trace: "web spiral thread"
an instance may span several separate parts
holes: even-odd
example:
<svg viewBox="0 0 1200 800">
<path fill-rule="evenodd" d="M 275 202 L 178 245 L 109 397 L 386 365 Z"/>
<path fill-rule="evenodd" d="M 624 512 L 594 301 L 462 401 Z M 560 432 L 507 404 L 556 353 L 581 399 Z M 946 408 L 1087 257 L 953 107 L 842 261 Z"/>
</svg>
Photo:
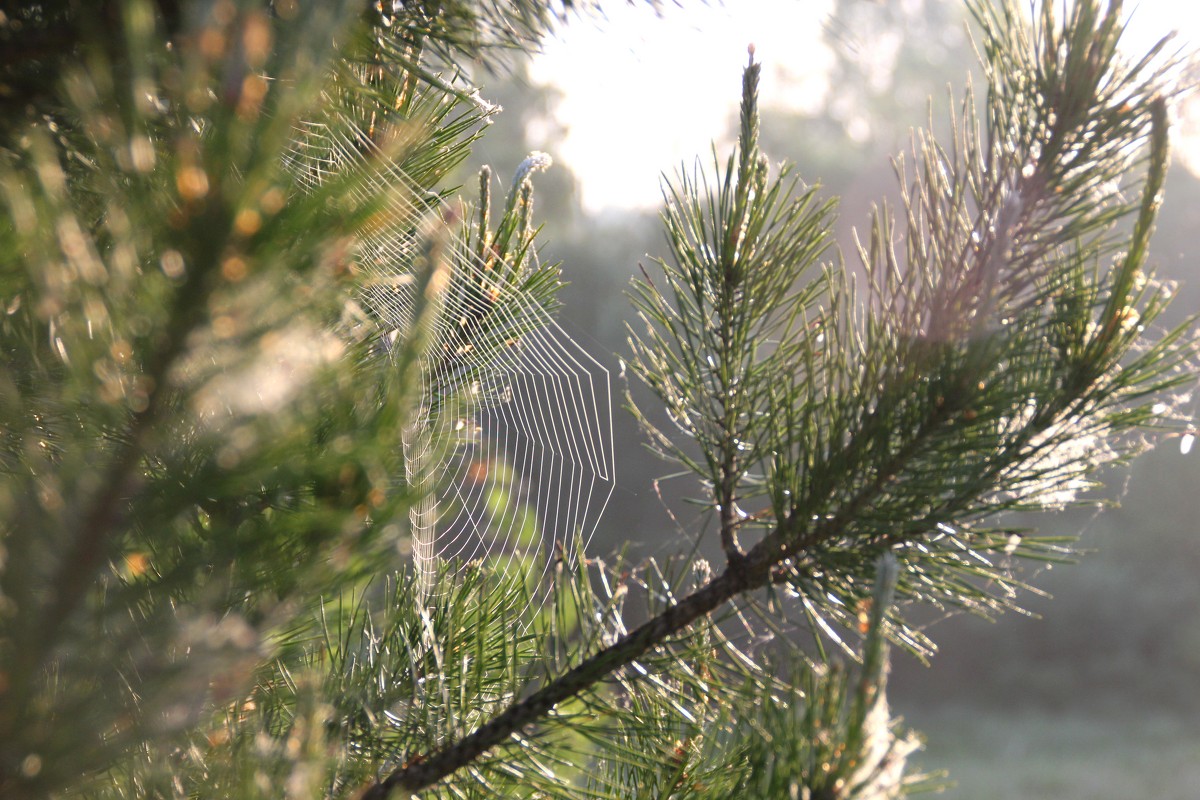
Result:
<svg viewBox="0 0 1200 800">
<path fill-rule="evenodd" d="M 485 259 L 471 251 L 464 236 L 454 235 L 446 246 L 451 272 L 423 359 L 420 412 L 397 446 L 403 450 L 403 479 L 419 498 L 410 513 L 412 550 L 422 602 L 429 601 L 435 560 L 486 561 L 493 567 L 538 581 L 558 557 L 575 553 L 574 541 L 588 541 L 615 487 L 610 374 L 553 320 L 545 298 L 543 268 L 534 263 L 519 268 Z M 311 187 L 353 164 L 367 179 L 349 189 L 364 200 L 391 186 L 408 190 L 390 193 L 384 224 L 376 226 L 357 243 L 357 258 L 364 277 L 361 301 L 387 352 L 389 343 L 405 341 L 413 323 L 415 298 L 414 254 L 421 246 L 418 230 L 431 213 L 451 216 L 441 200 L 424 195 L 391 158 L 383 157 L 364 134 L 311 123 L 299 135 L 288 165 Z M 501 272 L 515 278 L 499 280 Z"/>
</svg>

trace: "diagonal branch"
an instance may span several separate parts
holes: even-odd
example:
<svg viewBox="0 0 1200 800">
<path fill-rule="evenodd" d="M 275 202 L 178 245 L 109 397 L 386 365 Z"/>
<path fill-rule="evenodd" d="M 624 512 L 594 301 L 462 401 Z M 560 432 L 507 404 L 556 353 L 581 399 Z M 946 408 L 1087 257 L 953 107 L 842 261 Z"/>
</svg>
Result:
<svg viewBox="0 0 1200 800">
<path fill-rule="evenodd" d="M 820 542 L 834 539 L 843 534 L 858 514 L 885 486 L 902 464 L 919 450 L 931 428 L 946 420 L 941 412 L 921 428 L 907 447 L 893 459 L 893 463 L 851 499 L 842 512 L 803 531 L 798 526 L 807 516 L 793 512 L 739 559 L 732 560 L 716 578 L 526 698 L 515 703 L 464 738 L 427 757 L 415 758 L 366 791 L 359 800 L 385 800 L 393 790 L 419 791 L 430 786 L 471 763 L 492 748 L 546 716 L 555 706 L 581 693 L 722 606 L 739 595 L 764 587 L 772 578 L 772 570 Z"/>
<path fill-rule="evenodd" d="M 760 558 L 752 566 L 746 561 L 734 562 L 720 575 L 698 590 L 540 689 L 526 699 L 519 701 L 463 739 L 424 759 L 414 759 L 363 794 L 360 800 L 383 800 L 394 790 L 417 791 L 428 787 L 474 761 L 486 751 L 542 718 L 557 705 L 581 693 L 614 671 L 628 664 L 740 594 L 764 586 L 767 582 L 772 561 Z"/>
</svg>

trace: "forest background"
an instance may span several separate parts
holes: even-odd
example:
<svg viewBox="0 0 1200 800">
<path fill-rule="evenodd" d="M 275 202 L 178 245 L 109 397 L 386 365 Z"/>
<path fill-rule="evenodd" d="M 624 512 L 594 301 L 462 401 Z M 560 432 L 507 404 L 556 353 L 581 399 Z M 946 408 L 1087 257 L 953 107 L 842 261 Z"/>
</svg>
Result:
<svg viewBox="0 0 1200 800">
<path fill-rule="evenodd" d="M 930 613 L 927 619 L 940 650 L 932 670 L 904 654 L 895 658 L 892 697 L 897 712 L 929 739 L 919 761 L 930 769 L 948 769 L 956 784 L 946 798 L 1194 798 L 1200 777 L 1200 552 L 1200 453 L 1182 454 L 1179 439 L 1163 439 L 1152 452 L 1107 477 L 1120 507 L 1074 509 L 1040 523 L 1060 534 L 1080 534 L 1078 563 L 1027 569 L 1027 576 L 1048 595 L 1022 598 L 1031 616 L 1008 615 L 995 620 Z M 889 160 L 907 146 L 909 131 L 930 119 L 927 98 L 934 97 L 934 120 L 946 115 L 946 87 L 976 63 L 961 2 L 950 0 L 878 3 L 836 0 L 815 35 L 826 50 L 829 85 L 839 87 L 805 108 L 763 108 L 762 148 L 773 160 L 790 159 L 807 182 L 820 182 L 825 193 L 842 197 L 839 239 L 852 243 L 851 221 L 865 219 L 871 202 L 894 191 Z M 538 217 L 545 222 L 542 257 L 564 265 L 561 325 L 616 376 L 632 311 L 623 293 L 636 269 L 665 250 L 657 209 L 587 205 L 563 144 L 570 132 L 557 113 L 572 90 L 568 75 L 558 79 L 537 61 L 512 63 L 509 73 L 484 79 L 486 97 L 505 108 L 462 172 L 464 182 L 484 162 L 508 172 L 532 149 L 549 152 L 557 164 L 538 181 Z M 694 539 L 696 520 L 668 516 L 673 488 L 660 462 L 643 449 L 643 436 L 629 415 L 615 414 L 617 487 L 589 549 L 602 554 L 627 545 L 635 555 L 665 555 L 675 546 L 661 535 L 677 525 Z M 1162 324 L 1171 325 L 1200 308 L 1200 282 L 1195 231 L 1200 230 L 1200 178 L 1180 147 L 1169 178 L 1151 259 L 1163 279 L 1178 282 L 1178 295 Z M 772 53 L 759 45 L 759 57 L 780 76 L 793 53 Z M 689 25 L 688 8 L 661 7 L 666 25 Z M 724 156 L 737 134 L 733 108 L 718 151 Z M 738 74 L 730 71 L 726 95 L 736 97 Z M 627 156 L 616 148 L 604 156 L 613 162 Z M 890 58 L 868 53 L 883 43 Z M 644 136 L 670 135 L 647 125 Z M 667 174 L 679 165 L 658 165 Z M 612 48 L 630 46 L 614 38 Z"/>
</svg>

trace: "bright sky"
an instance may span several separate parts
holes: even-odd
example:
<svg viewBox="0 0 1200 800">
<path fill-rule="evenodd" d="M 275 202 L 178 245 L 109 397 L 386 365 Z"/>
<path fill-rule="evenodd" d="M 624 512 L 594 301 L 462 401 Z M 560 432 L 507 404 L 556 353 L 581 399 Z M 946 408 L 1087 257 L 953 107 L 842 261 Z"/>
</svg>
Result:
<svg viewBox="0 0 1200 800">
<path fill-rule="evenodd" d="M 530 68 L 535 81 L 555 84 L 565 93 L 556 115 L 570 130 L 557 149 L 579 178 L 584 206 L 591 211 L 627 206 L 655 206 L 661 199 L 658 176 L 709 152 L 711 140 L 724 134 L 740 96 L 740 76 L 750 42 L 756 46 L 756 58 L 764 64 L 760 102 L 802 108 L 816 104 L 828 89 L 824 74 L 831 60 L 821 41 L 822 21 L 832 5 L 831 0 L 727 0 L 722 4 L 687 1 L 682 9 L 665 2 L 659 17 L 648 3 L 610 3 L 604 20 L 577 20 L 549 42 Z M 1200 4 L 1178 0 L 1143 0 L 1125 4 L 1136 9 L 1127 37 L 1131 47 L 1147 46 L 1172 27 L 1200 48 Z M 1200 119 L 1192 119 L 1176 147 L 1191 152 L 1193 166 L 1200 168 Z M 1193 102 L 1192 117 L 1200 116 Z"/>
</svg>

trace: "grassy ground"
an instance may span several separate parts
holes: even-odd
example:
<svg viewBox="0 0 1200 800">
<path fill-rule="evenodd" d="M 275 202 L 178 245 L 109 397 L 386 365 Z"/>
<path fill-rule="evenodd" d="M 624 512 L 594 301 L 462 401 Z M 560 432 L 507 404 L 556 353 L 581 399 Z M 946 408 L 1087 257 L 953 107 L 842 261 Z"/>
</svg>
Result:
<svg viewBox="0 0 1200 800">
<path fill-rule="evenodd" d="M 925 734 L 928 746 L 918 757 L 918 765 L 928 770 L 947 770 L 954 784 L 939 797 L 948 800 L 1125 800 L 1136 797 L 1160 800 L 1200 800 L 1200 722 L 1166 713 L 1120 712 L 1057 713 L 1027 710 L 1002 712 L 961 709 L 925 711 L 914 709 L 905 714 L 905 722 Z"/>
</svg>

